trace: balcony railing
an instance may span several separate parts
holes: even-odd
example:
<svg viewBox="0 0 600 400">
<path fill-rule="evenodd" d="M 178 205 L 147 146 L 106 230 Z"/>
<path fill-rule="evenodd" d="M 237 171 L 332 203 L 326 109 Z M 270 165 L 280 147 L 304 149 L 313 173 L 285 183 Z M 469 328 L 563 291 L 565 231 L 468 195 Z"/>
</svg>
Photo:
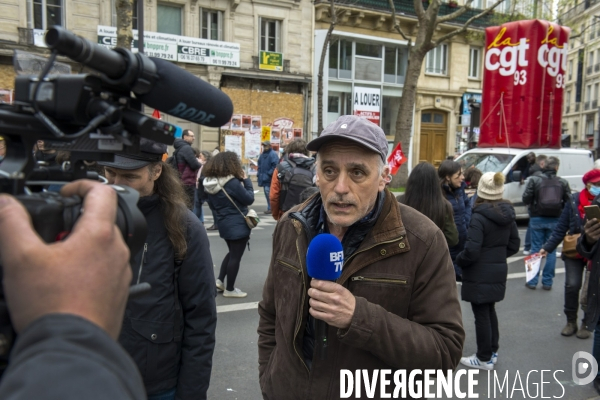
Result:
<svg viewBox="0 0 600 400">
<path fill-rule="evenodd" d="M 590 101 L 586 101 L 584 104 L 584 110 L 588 110 L 590 106 Z"/>
</svg>

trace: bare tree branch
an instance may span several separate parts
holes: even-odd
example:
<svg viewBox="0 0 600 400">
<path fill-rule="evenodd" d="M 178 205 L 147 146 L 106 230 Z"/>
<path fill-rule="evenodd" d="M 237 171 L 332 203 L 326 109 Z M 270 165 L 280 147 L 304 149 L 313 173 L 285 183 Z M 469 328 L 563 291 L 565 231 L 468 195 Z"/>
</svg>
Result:
<svg viewBox="0 0 600 400">
<path fill-rule="evenodd" d="M 478 14 L 472 17 L 468 20 L 465 23 L 461 28 L 444 35 L 436 40 L 432 42 L 435 48 L 439 44 L 446 41 L 451 38 L 465 31 L 472 22 L 488 14 L 493 10 L 500 4 L 506 0 L 497 0 L 492 6 Z"/>
<path fill-rule="evenodd" d="M 442 16 L 438 16 L 437 21 L 436 21 L 438 24 L 453 20 L 454 19 L 462 15 L 470 9 L 470 5 L 472 4 L 473 0 L 469 0 L 465 3 L 466 4 L 457 10 L 447 15 Z"/>
<path fill-rule="evenodd" d="M 392 21 L 393 27 L 403 38 L 409 42 L 409 47 L 410 45 L 410 39 L 404 32 L 400 26 L 396 18 L 396 13 L 395 6 L 393 0 L 388 0 L 390 8 L 391 8 L 392 12 Z"/>
<path fill-rule="evenodd" d="M 424 17 L 425 19 L 425 11 L 421 0 L 413 0 L 413 4 L 415 12 L 419 21 L 421 21 Z"/>
</svg>

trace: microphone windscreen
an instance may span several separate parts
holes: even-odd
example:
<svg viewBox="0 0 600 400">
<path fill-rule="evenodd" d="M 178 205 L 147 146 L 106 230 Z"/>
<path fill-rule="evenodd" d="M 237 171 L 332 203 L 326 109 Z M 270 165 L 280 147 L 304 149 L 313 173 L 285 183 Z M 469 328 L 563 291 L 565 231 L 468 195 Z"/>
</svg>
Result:
<svg viewBox="0 0 600 400">
<path fill-rule="evenodd" d="M 230 121 L 233 111 L 233 105 L 229 97 L 219 89 L 168 61 L 156 58 L 150 57 L 156 66 L 158 78 L 152 89 L 148 93 L 136 96 L 146 105 L 179 118 L 206 126 L 215 127 L 221 127 Z"/>
<path fill-rule="evenodd" d="M 337 237 L 331 234 L 320 234 L 313 238 L 309 245 L 306 258 L 307 270 L 309 276 L 316 279 L 334 281 L 338 279 L 342 273 L 343 263 L 343 248 L 341 243 Z"/>
</svg>

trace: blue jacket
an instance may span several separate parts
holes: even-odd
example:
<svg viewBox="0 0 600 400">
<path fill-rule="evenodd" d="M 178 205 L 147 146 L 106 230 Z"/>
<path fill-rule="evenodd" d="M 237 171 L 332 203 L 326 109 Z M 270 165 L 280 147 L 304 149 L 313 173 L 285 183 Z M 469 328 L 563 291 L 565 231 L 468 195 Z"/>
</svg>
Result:
<svg viewBox="0 0 600 400">
<path fill-rule="evenodd" d="M 451 204 L 453 208 L 454 218 L 455 223 L 459 236 L 459 243 L 449 249 L 450 253 L 457 275 L 462 275 L 462 271 L 460 267 L 456 265 L 456 257 L 464 248 L 467 237 L 468 228 L 470 223 L 472 209 L 470 200 L 465 191 L 466 187 L 466 183 L 463 182 L 460 188 L 452 190 L 450 188 L 446 183 L 441 186 L 445 197 Z"/>
<path fill-rule="evenodd" d="M 218 178 L 205 178 L 204 183 L 204 188 L 208 195 L 208 203 L 210 208 L 214 211 L 216 220 L 215 223 L 219 228 L 220 237 L 226 240 L 236 240 L 249 237 L 251 231 L 241 213 L 246 215 L 248 211 L 248 206 L 254 203 L 254 191 L 251 180 L 248 178 L 242 181 L 232 176 Z M 235 202 L 235 206 L 223 192 L 224 189 L 231 199 Z"/>
<path fill-rule="evenodd" d="M 258 163 L 258 185 L 262 187 L 265 186 L 270 187 L 274 171 L 279 161 L 279 158 L 276 152 L 271 149 L 268 151 L 263 151 L 259 158 Z"/>
<path fill-rule="evenodd" d="M 580 192 L 572 194 L 572 202 L 566 203 L 560 216 L 557 224 L 547 242 L 543 245 L 543 249 L 549 253 L 553 252 L 562 241 L 567 233 L 574 234 L 583 232 L 584 219 L 580 218 L 578 208 L 580 203 L 579 200 Z M 576 210 L 572 210 L 574 206 Z M 564 259 L 563 255 L 560 257 Z"/>
</svg>

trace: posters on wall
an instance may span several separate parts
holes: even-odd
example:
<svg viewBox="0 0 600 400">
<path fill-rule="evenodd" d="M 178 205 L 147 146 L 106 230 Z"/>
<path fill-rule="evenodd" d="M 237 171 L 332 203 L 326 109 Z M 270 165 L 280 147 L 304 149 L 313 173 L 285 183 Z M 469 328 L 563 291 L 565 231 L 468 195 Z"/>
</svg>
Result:
<svg viewBox="0 0 600 400">
<path fill-rule="evenodd" d="M 225 151 L 231 151 L 237 154 L 240 159 L 242 158 L 242 136 L 236 135 L 234 131 L 234 134 L 228 135 L 225 136 Z"/>
<path fill-rule="evenodd" d="M 354 86 L 353 93 L 353 105 L 354 115 L 365 118 L 379 126 L 380 124 L 381 96 L 381 88 L 375 88 Z"/>
<path fill-rule="evenodd" d="M 253 130 L 245 132 L 245 158 L 255 158 L 259 157 L 261 150 L 261 132 L 256 130 Z"/>
</svg>

